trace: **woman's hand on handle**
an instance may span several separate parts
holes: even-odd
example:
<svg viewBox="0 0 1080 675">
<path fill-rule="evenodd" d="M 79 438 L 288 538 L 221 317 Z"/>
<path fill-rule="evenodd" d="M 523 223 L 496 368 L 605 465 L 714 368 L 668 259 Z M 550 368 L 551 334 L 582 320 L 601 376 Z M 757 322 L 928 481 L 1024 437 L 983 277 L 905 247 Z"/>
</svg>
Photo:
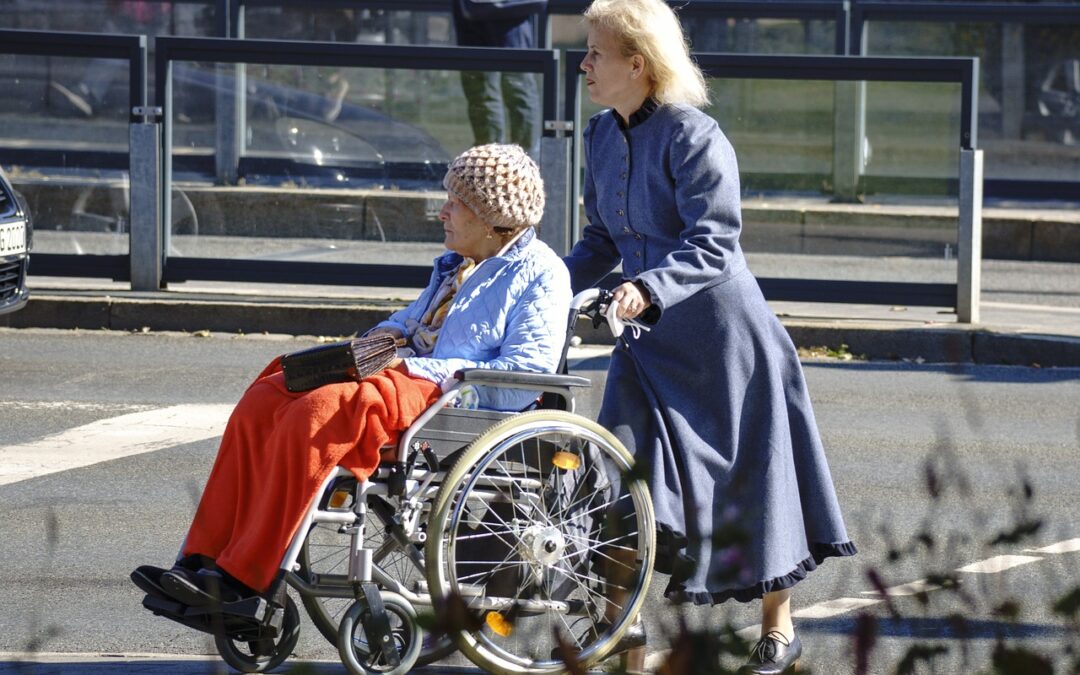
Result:
<svg viewBox="0 0 1080 675">
<path fill-rule="evenodd" d="M 612 303 L 618 306 L 616 316 L 621 319 L 634 319 L 652 305 L 651 295 L 641 282 L 635 282 L 627 281 L 616 287 L 612 293 Z"/>
</svg>

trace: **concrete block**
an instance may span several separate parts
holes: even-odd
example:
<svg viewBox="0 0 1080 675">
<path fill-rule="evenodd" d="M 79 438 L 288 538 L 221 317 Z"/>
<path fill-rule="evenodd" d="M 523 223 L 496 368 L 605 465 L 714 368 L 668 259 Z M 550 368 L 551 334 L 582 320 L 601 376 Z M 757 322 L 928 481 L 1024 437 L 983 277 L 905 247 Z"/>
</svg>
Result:
<svg viewBox="0 0 1080 675">
<path fill-rule="evenodd" d="M 983 258 L 1014 260 L 1031 260 L 1033 255 L 1032 248 L 1032 224 L 1030 220 L 1017 218 L 987 217 L 984 210 L 983 225 Z"/>
<path fill-rule="evenodd" d="M 920 359 L 933 363 L 948 363 L 971 362 L 973 358 L 970 333 L 966 331 L 927 329 L 899 329 L 858 326 L 836 326 L 808 323 L 785 322 L 785 327 L 797 347 L 823 346 L 835 349 L 847 344 L 848 351 L 855 355 L 863 355 L 871 359 Z"/>
<path fill-rule="evenodd" d="M 110 308 L 111 300 L 107 298 L 86 298 L 66 296 L 52 296 L 44 294 L 35 294 L 31 289 L 31 295 L 27 304 L 22 310 L 0 317 L 6 326 L 17 328 L 54 328 L 71 329 L 76 328 L 92 330 L 110 329 Z"/>
<path fill-rule="evenodd" d="M 973 338 L 973 349 L 975 362 L 985 364 L 1032 365 L 1046 367 L 1080 367 L 1080 338 L 1071 337 L 1029 334 L 1020 335 L 985 332 L 975 332 Z"/>
<path fill-rule="evenodd" d="M 1080 223 L 1045 221 L 1037 220 L 1032 223 L 1033 233 L 1031 247 L 1031 259 L 1061 262 L 1075 262 L 1080 260 Z"/>
</svg>

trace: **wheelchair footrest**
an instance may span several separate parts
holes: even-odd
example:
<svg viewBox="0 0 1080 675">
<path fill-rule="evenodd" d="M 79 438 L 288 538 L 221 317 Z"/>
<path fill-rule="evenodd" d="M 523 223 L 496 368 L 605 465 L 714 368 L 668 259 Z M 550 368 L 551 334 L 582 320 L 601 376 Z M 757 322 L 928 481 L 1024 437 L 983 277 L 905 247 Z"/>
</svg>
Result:
<svg viewBox="0 0 1080 675">
<path fill-rule="evenodd" d="M 284 617 L 284 610 L 270 603 L 264 598 L 256 596 L 229 603 L 196 607 L 186 606 L 178 602 L 148 595 L 143 598 L 143 606 L 154 613 L 200 631 L 211 633 L 221 630 L 241 640 L 275 638 L 280 632 Z"/>
</svg>

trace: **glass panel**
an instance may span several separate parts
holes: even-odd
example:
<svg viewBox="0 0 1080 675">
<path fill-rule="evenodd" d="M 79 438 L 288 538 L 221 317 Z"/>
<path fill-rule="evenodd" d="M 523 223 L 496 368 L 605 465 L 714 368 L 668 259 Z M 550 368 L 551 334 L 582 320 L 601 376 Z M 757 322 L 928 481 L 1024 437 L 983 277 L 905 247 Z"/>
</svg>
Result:
<svg viewBox="0 0 1080 675">
<path fill-rule="evenodd" d="M 837 87 L 856 85 L 832 82 L 715 78 L 709 80 L 712 103 L 705 111 L 715 118 L 737 152 L 742 187 L 744 228 L 740 239 L 755 272 L 762 277 L 874 281 L 956 283 L 957 216 L 941 210 L 956 201 L 940 197 L 955 189 L 958 168 L 959 122 L 959 84 L 864 83 L 866 135 L 873 150 L 865 183 L 875 189 L 865 200 L 874 206 L 855 205 L 814 210 L 828 204 L 833 162 L 836 111 Z M 890 204 L 903 200 L 905 210 L 931 208 L 938 218 L 885 218 Z M 582 124 L 599 109 L 586 98 L 582 105 Z M 920 201 L 929 193 L 919 190 L 935 187 L 937 197 Z M 769 208 L 781 195 L 784 201 L 781 208 Z M 581 211 L 582 227 L 587 222 Z"/>
<path fill-rule="evenodd" d="M 26 197 L 35 221 L 35 252 L 90 254 L 126 254 L 128 249 L 128 174 L 125 169 L 128 159 L 128 70 L 127 61 L 0 54 L 0 90 L 7 94 L 0 98 L 0 160 L 16 188 Z"/>
<path fill-rule="evenodd" d="M 442 249 L 443 233 L 437 217 L 445 198 L 442 183 L 448 161 L 475 142 L 461 77 L 458 71 L 214 64 L 180 62 L 173 65 L 173 191 L 169 255 L 178 256 L 428 265 Z M 531 83 L 537 94 L 535 107 L 518 110 L 535 148 L 540 126 L 539 75 L 493 73 L 496 83 L 514 79 Z M 228 176 L 227 148 L 240 148 L 234 182 Z M 241 101 L 242 123 L 230 127 L 234 102 Z M 510 134 L 523 125 L 508 123 L 503 133 Z"/>
<path fill-rule="evenodd" d="M 833 21 L 790 19 L 739 19 L 685 12 L 681 14 L 682 25 L 694 51 L 707 51 L 745 53 L 835 54 L 835 26 Z M 580 49 L 585 48 L 587 29 L 580 15 L 553 15 L 551 22 L 552 47 L 567 49 Z"/>
<path fill-rule="evenodd" d="M 0 0 L 0 28 L 32 30 L 138 34 L 150 35 L 201 36 L 219 35 L 216 2 L 183 2 L 155 0 L 137 2 L 108 0 L 89 2 L 85 0 Z"/>
<path fill-rule="evenodd" d="M 984 171 L 986 179 L 1080 181 L 1080 24 L 1055 25 L 995 23 L 876 22 L 868 26 L 867 49 L 870 55 L 894 55 L 977 56 L 980 60 L 979 134 L 978 145 L 985 150 Z"/>
<path fill-rule="evenodd" d="M 395 11 L 376 9 L 340 9 L 303 7 L 298 4 L 290 7 L 254 6 L 245 8 L 243 35 L 248 38 L 298 40 L 384 44 L 448 45 L 454 42 L 449 12 Z"/>
</svg>

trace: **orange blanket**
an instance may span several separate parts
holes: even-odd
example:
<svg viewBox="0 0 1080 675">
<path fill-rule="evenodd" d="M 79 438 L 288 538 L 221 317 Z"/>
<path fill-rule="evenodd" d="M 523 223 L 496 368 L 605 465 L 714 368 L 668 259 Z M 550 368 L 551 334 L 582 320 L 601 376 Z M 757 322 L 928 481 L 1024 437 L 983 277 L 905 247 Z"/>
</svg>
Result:
<svg viewBox="0 0 1080 675">
<path fill-rule="evenodd" d="M 306 392 L 288 392 L 277 359 L 263 371 L 242 397 L 230 417 L 212 470 L 186 540 L 183 555 L 199 554 L 216 559 L 217 565 L 248 586 L 261 592 L 270 586 L 282 558 L 323 481 L 340 464 L 363 481 L 378 467 L 381 447 L 396 442 L 400 434 L 441 394 L 438 385 L 391 368 L 360 382 L 337 383 Z"/>
</svg>

